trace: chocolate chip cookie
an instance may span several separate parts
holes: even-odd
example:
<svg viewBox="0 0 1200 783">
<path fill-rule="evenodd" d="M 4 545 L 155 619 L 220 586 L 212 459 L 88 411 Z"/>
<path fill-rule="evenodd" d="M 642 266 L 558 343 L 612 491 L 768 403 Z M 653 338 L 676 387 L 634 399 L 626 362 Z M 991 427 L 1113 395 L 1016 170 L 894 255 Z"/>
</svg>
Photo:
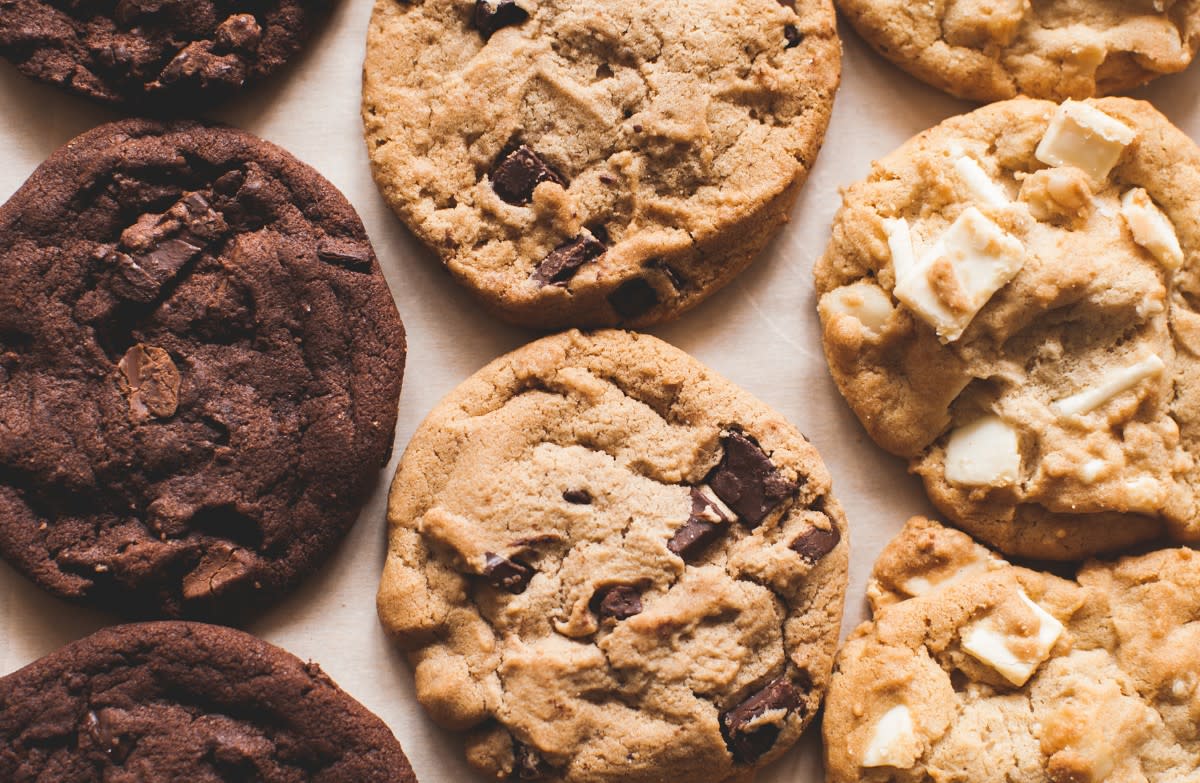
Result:
<svg viewBox="0 0 1200 783">
<path fill-rule="evenodd" d="M 377 0 L 368 33 L 362 116 L 375 179 L 388 203 L 454 276 L 498 316 L 533 328 L 649 324 L 673 317 L 730 281 L 763 248 L 783 222 L 819 151 L 840 74 L 840 49 L 831 0 L 610 0 L 600 3 L 583 0 Z"/>
<path fill-rule="evenodd" d="M 115 783 L 119 781 L 190 781 L 196 783 L 239 781 L 337 783 L 415 783 L 416 779 L 398 742 L 384 723 L 338 687 L 314 662 L 306 664 L 283 650 L 230 628 L 183 622 L 161 622 L 111 627 L 67 646 L 0 680 L 0 778 L 10 783 Z"/>
<path fill-rule="evenodd" d="M 847 188 L 828 249 L 815 267 L 825 350 L 834 379 L 873 439 L 911 464 L 939 509 L 956 524 L 1008 554 L 1070 560 L 1165 535 L 1176 542 L 1200 542 L 1200 466 L 1200 149 L 1146 102 L 1112 98 L 1057 104 L 1021 99 L 991 105 L 926 131 L 877 163 L 868 179 Z"/>
<path fill-rule="evenodd" d="M 134 104 L 144 108 L 189 108 L 196 100 L 211 101 L 265 77 L 295 55 L 328 12 L 330 0 L 256 0 L 248 3 L 229 0 L 122 0 L 99 2 L 76 2 L 68 0 L 0 0 L 0 53 L 26 75 L 105 102 Z"/>
<path fill-rule="evenodd" d="M 414 666 L 417 697 L 438 724 L 468 733 L 467 756 L 490 779 L 710 783 L 748 776 L 791 746 L 814 716 L 827 682 L 842 611 L 847 567 L 846 523 L 817 450 L 782 417 L 677 349 L 646 335 L 617 331 L 571 332 L 539 340 L 493 362 L 445 398 L 418 429 L 397 472 L 389 503 L 390 543 L 378 599 L 380 619 Z"/>
<path fill-rule="evenodd" d="M 76 138 L 41 165 L 0 211 L 0 502 L 0 554 L 27 576 L 54 594 L 129 615 L 226 617 L 280 595 L 317 564 L 349 528 L 390 451 L 405 354 L 403 327 L 360 220 L 342 195 L 316 172 L 273 145 L 240 131 L 197 124 L 131 120 L 105 125 Z"/>
<path fill-rule="evenodd" d="M 1057 100 L 1086 98 L 1130 90 L 1160 75 L 1178 72 L 1187 67 L 1200 47 L 1200 0 L 1077 0 L 1073 2 L 1035 2 L 1031 0 L 949 0 L 945 2 L 914 3 L 903 0 L 836 0 L 840 9 L 858 31 L 878 52 L 911 74 L 958 97 L 981 101 L 995 101 L 1023 95 Z"/>
<path fill-rule="evenodd" d="M 1196 781 L 1200 749 L 1196 730 L 1200 701 L 1200 552 L 1174 548 L 1112 562 L 1088 562 L 1073 580 L 1010 565 L 963 535 L 922 518 L 913 518 L 881 555 L 867 589 L 874 617 L 853 632 L 838 655 L 823 719 L 828 783 L 872 783 L 926 780 L 1025 783 L 1096 781 Z"/>
</svg>

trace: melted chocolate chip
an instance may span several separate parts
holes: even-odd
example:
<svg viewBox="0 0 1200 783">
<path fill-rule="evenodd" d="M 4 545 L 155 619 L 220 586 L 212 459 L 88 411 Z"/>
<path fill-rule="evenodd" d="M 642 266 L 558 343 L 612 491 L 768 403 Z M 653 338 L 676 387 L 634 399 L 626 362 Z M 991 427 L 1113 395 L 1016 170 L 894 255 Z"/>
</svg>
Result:
<svg viewBox="0 0 1200 783">
<path fill-rule="evenodd" d="M 770 711 L 781 710 L 788 713 L 800 706 L 800 699 L 795 689 L 785 676 L 781 676 L 732 709 L 721 714 L 719 719 L 721 730 L 727 746 L 736 761 L 740 763 L 752 763 L 765 754 L 773 747 L 781 731 L 784 715 L 776 721 L 755 724 L 755 720 Z"/>
<path fill-rule="evenodd" d="M 589 606 L 599 617 L 602 621 L 606 619 L 623 620 L 641 613 L 643 608 L 639 592 L 633 587 L 629 585 L 614 585 L 598 589 L 590 601 Z"/>
<path fill-rule="evenodd" d="M 491 552 L 485 552 L 485 564 L 483 574 L 494 587 L 504 590 L 512 594 L 520 594 L 525 590 L 534 573 L 531 567 L 518 561 L 512 560 Z"/>
<path fill-rule="evenodd" d="M 569 503 L 584 505 L 592 503 L 592 496 L 587 490 L 579 489 L 567 489 L 562 494 L 563 499 Z"/>
<path fill-rule="evenodd" d="M 804 34 L 797 30 L 795 26 L 791 24 L 786 24 L 783 29 L 784 37 L 786 41 L 785 49 L 793 48 L 799 45 L 804 39 Z"/>
<path fill-rule="evenodd" d="M 658 303 L 658 295 L 654 288 L 643 278 L 637 277 L 623 283 L 607 297 L 609 303 L 622 319 L 633 319 L 646 313 Z"/>
<path fill-rule="evenodd" d="M 645 263 L 646 268 L 655 270 L 666 276 L 672 287 L 678 290 L 683 290 L 686 285 L 686 281 L 680 273 L 673 267 L 660 259 L 653 259 Z"/>
<path fill-rule="evenodd" d="M 539 780 L 549 777 L 554 774 L 554 770 L 541 756 L 537 751 L 514 739 L 513 742 L 514 766 L 512 778 L 516 780 Z"/>
<path fill-rule="evenodd" d="M 513 149 L 506 149 L 497 160 L 490 174 L 493 189 L 505 202 L 520 205 L 529 203 L 537 185 L 543 182 L 554 182 L 565 188 L 568 184 L 566 179 L 559 174 L 526 145 L 521 145 Z"/>
<path fill-rule="evenodd" d="M 807 560 L 814 563 L 818 561 L 834 549 L 840 541 L 841 535 L 836 527 L 826 530 L 814 527 L 807 530 L 794 540 L 789 546 L 794 551 Z"/>
<path fill-rule="evenodd" d="M 544 259 L 531 276 L 541 287 L 548 284 L 563 285 L 569 281 L 584 264 L 603 255 L 607 248 L 603 243 L 583 234 L 557 247 Z"/>
<path fill-rule="evenodd" d="M 504 27 L 519 25 L 528 19 L 529 14 L 513 0 L 477 0 L 475 5 L 473 22 L 486 41 L 497 30 Z"/>
<path fill-rule="evenodd" d="M 796 485 L 781 474 L 755 440 L 738 429 L 731 429 L 721 439 L 724 451 L 720 462 L 709 475 L 708 482 L 717 496 L 733 510 L 744 524 L 752 528 L 757 527 L 773 508 L 795 491 Z"/>
</svg>

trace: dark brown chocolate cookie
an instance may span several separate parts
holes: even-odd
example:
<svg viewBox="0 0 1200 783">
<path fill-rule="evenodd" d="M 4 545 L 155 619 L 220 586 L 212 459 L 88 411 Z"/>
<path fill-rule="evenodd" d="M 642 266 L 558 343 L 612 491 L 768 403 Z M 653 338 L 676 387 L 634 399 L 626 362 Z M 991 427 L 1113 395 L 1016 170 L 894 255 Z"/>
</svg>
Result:
<svg viewBox="0 0 1200 783">
<path fill-rule="evenodd" d="M 107 102 L 126 102 L 158 106 L 187 104 L 197 99 L 225 95 L 274 71 L 299 51 L 314 26 L 324 18 L 332 0 L 95 0 L 0 0 L 0 55 L 13 62 L 23 74 Z"/>
<path fill-rule="evenodd" d="M 136 616 L 224 617 L 277 596 L 317 563 L 350 526 L 390 452 L 405 355 L 403 327 L 360 220 L 342 195 L 316 172 L 273 145 L 233 129 L 132 120 L 102 126 L 75 139 L 41 166 L 0 212 L 0 555 L 53 594 Z"/>
<path fill-rule="evenodd" d="M 400 745 L 386 725 L 332 682 L 314 662 L 306 664 L 285 651 L 236 630 L 196 623 L 161 622 L 111 627 L 65 647 L 0 680 L 0 779 L 9 783 L 151 781 L 298 783 L 415 783 L 415 777 Z"/>
</svg>

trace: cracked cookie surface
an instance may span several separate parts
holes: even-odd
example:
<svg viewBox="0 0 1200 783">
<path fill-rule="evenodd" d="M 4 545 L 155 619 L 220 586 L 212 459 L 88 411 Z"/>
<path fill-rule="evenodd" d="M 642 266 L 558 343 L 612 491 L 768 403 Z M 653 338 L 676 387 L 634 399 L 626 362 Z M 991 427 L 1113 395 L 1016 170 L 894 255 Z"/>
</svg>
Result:
<svg viewBox="0 0 1200 783">
<path fill-rule="evenodd" d="M 417 697 L 438 724 L 468 733 L 467 758 L 491 779 L 580 781 L 742 780 L 790 746 L 812 719 L 826 684 L 841 617 L 847 565 L 846 524 L 817 451 L 779 415 L 677 349 L 649 336 L 617 331 L 571 332 L 533 342 L 485 367 L 440 403 L 413 437 L 397 473 L 389 503 L 389 549 L 378 598 L 380 619 L 414 666 Z"/>
<path fill-rule="evenodd" d="M 918 4 L 903 0 L 835 0 L 857 31 L 881 54 L 919 79 L 961 98 L 987 102 L 1023 95 L 1053 100 L 1080 99 L 1130 90 L 1160 75 L 1178 72 L 1187 67 L 1200 47 L 1200 0 L 942 0 Z"/>
<path fill-rule="evenodd" d="M 404 329 L 363 227 L 348 201 L 320 175 L 282 150 L 243 132 L 186 122 L 170 124 L 131 120 L 105 125 L 76 138 L 39 167 L 0 211 L 0 552 L 28 577 L 57 595 L 128 615 L 231 616 L 279 596 L 319 562 L 350 526 L 390 452 L 405 355 Z"/>
<path fill-rule="evenodd" d="M 825 352 L 835 381 L 873 439 L 886 449 L 907 459 L 936 505 L 952 522 L 1009 554 L 1070 560 L 1162 536 L 1178 542 L 1200 542 L 1198 506 L 1200 433 L 1200 149 L 1148 104 L 1120 97 L 1058 104 L 1021 98 L 951 119 L 919 135 L 875 164 L 869 178 L 846 189 L 831 241 L 815 270 Z"/>
<path fill-rule="evenodd" d="M 1174 548 L 1110 562 L 1089 561 L 1072 580 L 1008 564 L 963 534 L 918 516 L 884 549 L 867 586 L 874 618 L 853 631 L 838 655 L 823 718 L 828 783 L 916 783 L 951 780 L 975 783 L 1088 783 L 1150 780 L 1159 783 L 1194 783 L 1200 779 L 1200 584 L 1200 552 Z"/>
<path fill-rule="evenodd" d="M 128 103 L 145 107 L 191 109 L 196 100 L 210 101 L 266 77 L 298 52 L 314 26 L 328 14 L 329 0 L 254 0 L 245 3 L 228 0 L 114 0 L 81 3 L 75 0 L 1 0 L 0 5 L 0 53 L 26 75 L 108 103 Z"/>
<path fill-rule="evenodd" d="M 596 3 L 579 0 L 377 0 L 370 25 L 364 69 L 363 118 L 375 179 L 387 201 L 455 277 L 501 317 L 532 327 L 643 325 L 672 317 L 730 281 L 760 251 L 784 220 L 817 155 L 840 74 L 840 49 L 830 0 L 744 0 L 662 0 Z"/>
<path fill-rule="evenodd" d="M 283 650 L 234 629 L 187 622 L 159 622 L 112 627 L 70 644 L 0 680 L 0 778 L 11 783 L 92 783 L 145 780 L 210 782 L 252 780 L 267 783 L 415 783 L 416 779 L 398 742 L 383 722 L 335 685 L 316 663 L 305 663 Z"/>
</svg>

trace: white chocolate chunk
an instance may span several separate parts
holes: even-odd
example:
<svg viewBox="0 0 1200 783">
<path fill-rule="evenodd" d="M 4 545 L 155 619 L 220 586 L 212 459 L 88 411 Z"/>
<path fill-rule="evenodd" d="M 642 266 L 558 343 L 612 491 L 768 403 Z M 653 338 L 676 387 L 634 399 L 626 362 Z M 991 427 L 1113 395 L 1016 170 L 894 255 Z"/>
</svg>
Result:
<svg viewBox="0 0 1200 783">
<path fill-rule="evenodd" d="M 877 723 L 863 756 L 862 767 L 881 767 L 886 766 L 904 769 L 912 767 L 920 755 L 921 749 L 910 711 L 905 705 L 899 705 L 889 710 Z"/>
<path fill-rule="evenodd" d="M 823 295 L 818 305 L 822 314 L 827 320 L 835 314 L 842 314 L 856 319 L 870 336 L 880 335 L 894 312 L 894 307 L 890 298 L 879 286 L 867 281 L 860 281 L 837 289 Z"/>
<path fill-rule="evenodd" d="M 1141 188 L 1134 188 L 1125 193 L 1121 200 L 1121 212 L 1133 236 L 1135 242 L 1147 250 L 1168 270 L 1178 269 L 1183 263 L 1183 252 L 1176 232 L 1171 222 L 1158 206 L 1151 200 L 1147 192 Z"/>
<path fill-rule="evenodd" d="M 1104 181 L 1118 161 L 1123 151 L 1136 137 L 1136 132 L 1121 122 L 1084 102 L 1068 100 L 1059 106 L 1035 152 L 1038 160 L 1050 166 L 1074 166 L 1084 171 L 1096 182 Z"/>
<path fill-rule="evenodd" d="M 947 442 L 945 460 L 945 479 L 954 484 L 970 486 L 1007 486 L 1018 482 L 1021 466 L 1018 435 L 1015 429 L 996 416 L 988 414 L 953 431 Z"/>
<path fill-rule="evenodd" d="M 995 559 L 989 558 L 972 561 L 961 566 L 951 573 L 932 580 L 925 577 L 916 576 L 905 581 L 900 587 L 910 596 L 917 596 L 924 595 L 936 589 L 948 586 L 970 576 L 983 573 L 989 569 L 989 565 Z"/>
<path fill-rule="evenodd" d="M 994 628 L 990 618 L 986 618 L 968 627 L 962 634 L 961 641 L 964 650 L 982 663 L 989 666 L 1015 686 L 1023 686 L 1047 657 L 1063 631 L 1063 624 L 1030 599 L 1023 591 L 1018 591 L 1018 597 L 1033 612 L 1039 623 L 1033 638 L 1021 637 L 1019 650 L 1014 650 L 1008 637 Z"/>
<path fill-rule="evenodd" d="M 1110 399 L 1134 387 L 1142 381 L 1160 374 L 1166 366 L 1156 354 L 1151 354 L 1132 365 L 1110 371 L 1102 378 L 1100 383 L 1052 403 L 1050 408 L 1061 417 L 1083 414 L 1095 409 Z"/>
<path fill-rule="evenodd" d="M 1080 468 L 1078 472 L 1078 476 L 1081 481 L 1089 485 L 1094 483 L 1099 477 L 1106 465 L 1105 461 L 1097 458 L 1093 458 L 1084 463 Z"/>
<path fill-rule="evenodd" d="M 907 275 L 898 277 L 894 295 L 935 329 L 940 339 L 949 342 L 958 339 L 969 323 L 996 292 L 1010 281 L 1023 266 L 1025 259 L 1024 246 L 972 205 L 966 209 L 934 245 L 921 258 Z"/>
<path fill-rule="evenodd" d="M 909 226 L 905 218 L 889 218 L 884 220 L 884 224 L 892 260 L 895 277 L 897 282 L 908 275 L 915 266 L 915 259 Z"/>
<path fill-rule="evenodd" d="M 974 198 L 989 207 L 1000 208 L 1011 205 L 1011 200 L 1001 185 L 992 180 L 979 164 L 973 159 L 964 155 L 957 158 L 954 162 L 955 170 L 963 180 Z"/>
</svg>

